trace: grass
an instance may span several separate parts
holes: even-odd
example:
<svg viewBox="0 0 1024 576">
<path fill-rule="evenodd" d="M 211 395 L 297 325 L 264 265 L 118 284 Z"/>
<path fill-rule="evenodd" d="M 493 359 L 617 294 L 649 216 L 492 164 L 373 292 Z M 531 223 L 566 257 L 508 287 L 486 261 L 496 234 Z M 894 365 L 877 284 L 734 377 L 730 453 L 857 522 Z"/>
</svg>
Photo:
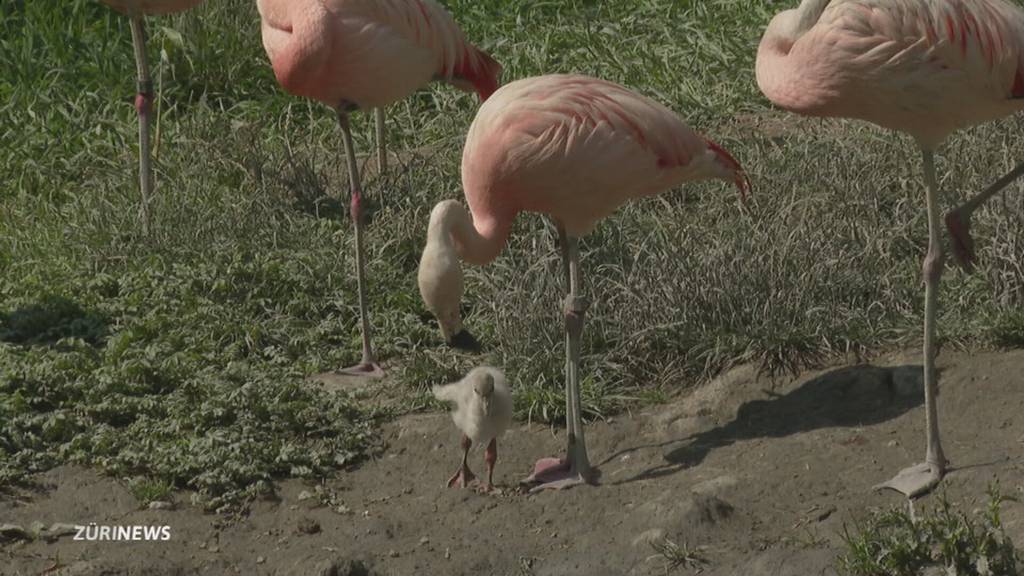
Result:
<svg viewBox="0 0 1024 576">
<path fill-rule="evenodd" d="M 934 510 L 925 511 L 923 518 L 913 518 L 903 506 L 875 513 L 864 525 L 842 535 L 848 550 L 839 560 L 839 568 L 848 576 L 917 576 L 930 566 L 944 574 L 955 574 L 959 576 L 1017 576 L 1024 567 L 1024 559 L 1004 532 L 1000 518 L 1000 509 L 1004 501 L 1010 499 L 1001 495 L 996 487 L 990 487 L 986 508 L 969 515 L 954 508 L 942 494 Z"/>
<path fill-rule="evenodd" d="M 150 56 L 158 86 L 159 133 L 153 234 L 140 237 L 135 150 L 134 71 L 128 22 L 96 1 L 0 2 L 0 224 L 0 486 L 25 480 L 27 474 L 67 462 L 91 465 L 120 476 L 196 491 L 214 509 L 272 490 L 275 477 L 329 475 L 371 453 L 379 406 L 309 387 L 307 376 L 357 361 L 358 341 L 351 233 L 341 195 L 346 184 L 335 120 L 323 106 L 288 96 L 277 87 L 260 44 L 258 17 L 252 0 L 210 1 L 187 14 L 150 20 Z M 778 3 L 770 0 L 454 1 L 446 3 L 467 32 L 506 66 L 506 80 L 547 72 L 583 72 L 622 82 L 667 104 L 735 154 L 754 178 L 755 193 L 746 211 L 721 184 L 701 184 L 625 207 L 582 242 L 585 288 L 593 303 L 584 334 L 583 405 L 591 419 L 683 389 L 738 363 L 758 362 L 769 372 L 795 371 L 845 352 L 918 344 L 923 300 L 919 272 L 927 234 L 919 162 L 908 139 L 855 122 L 805 121 L 772 110 L 756 89 L 752 68 L 757 40 Z M 474 97 L 435 85 L 389 108 L 389 139 L 403 161 L 382 178 L 369 169 L 364 183 L 374 205 L 367 240 L 373 325 L 380 354 L 410 406 L 430 405 L 423 392 L 485 361 L 503 366 L 515 384 L 518 417 L 557 422 L 564 418 L 561 290 L 552 233 L 539 217 L 521 217 L 504 254 L 489 267 L 467 269 L 467 324 L 489 347 L 483 358 L 444 350 L 436 326 L 425 313 L 413 280 L 431 206 L 459 194 L 460 147 L 476 105 Z M 1022 197 L 1011 195 L 986 207 L 975 220 L 981 267 L 972 277 L 950 268 L 944 279 L 940 336 L 946 344 L 1019 347 L 1024 341 L 1024 235 Z M 1020 120 L 1012 118 L 958 134 L 939 155 L 947 207 L 1010 167 L 1023 142 Z M 371 150 L 368 115 L 355 115 L 357 149 Z"/>
<path fill-rule="evenodd" d="M 681 545 L 667 538 L 662 539 L 651 542 L 651 546 L 657 554 L 661 555 L 666 561 L 665 570 L 666 574 L 681 568 L 692 570 L 697 574 L 701 573 L 708 563 L 698 550 L 692 548 L 685 542 Z"/>
</svg>

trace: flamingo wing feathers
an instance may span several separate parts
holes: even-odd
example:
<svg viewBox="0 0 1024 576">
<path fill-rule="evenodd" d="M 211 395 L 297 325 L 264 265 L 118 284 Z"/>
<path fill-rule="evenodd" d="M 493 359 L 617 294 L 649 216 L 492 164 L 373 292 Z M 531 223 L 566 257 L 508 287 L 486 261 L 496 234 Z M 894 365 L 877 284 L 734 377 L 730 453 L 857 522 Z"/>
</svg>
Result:
<svg viewBox="0 0 1024 576">
<path fill-rule="evenodd" d="M 550 75 L 516 81 L 503 87 L 482 106 L 469 132 L 463 158 L 463 182 L 474 220 L 507 220 L 522 210 L 548 213 L 563 222 L 570 233 L 585 234 L 601 219 L 629 199 L 659 193 L 686 180 L 714 177 L 736 180 L 742 169 L 728 153 L 704 139 L 663 105 L 616 84 L 599 79 L 575 75 Z"/>
<path fill-rule="evenodd" d="M 801 9 L 780 13 L 767 29 L 758 54 L 757 75 L 760 88 L 773 102 L 787 109 L 807 114 L 860 118 L 912 134 L 925 144 L 935 144 L 955 129 L 1001 117 L 1021 108 L 1014 99 L 1024 97 L 1022 69 L 1024 50 L 1024 11 L 1004 0 L 832 0 L 810 29 L 788 38 Z"/>
</svg>

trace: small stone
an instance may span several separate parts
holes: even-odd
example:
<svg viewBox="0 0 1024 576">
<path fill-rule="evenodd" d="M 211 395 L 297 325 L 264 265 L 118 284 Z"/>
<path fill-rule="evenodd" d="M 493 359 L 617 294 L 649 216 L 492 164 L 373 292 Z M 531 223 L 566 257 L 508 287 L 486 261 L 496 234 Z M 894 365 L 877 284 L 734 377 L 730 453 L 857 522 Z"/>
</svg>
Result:
<svg viewBox="0 0 1024 576">
<path fill-rule="evenodd" d="M 392 549 L 388 551 L 388 556 L 392 558 L 395 558 L 399 556 L 399 554 L 396 550 Z"/>
<path fill-rule="evenodd" d="M 894 440 L 890 440 L 887 444 L 888 447 L 896 447 L 899 445 L 898 441 Z"/>
<path fill-rule="evenodd" d="M 296 505 L 290 505 L 289 508 L 289 510 L 293 511 L 298 510 L 298 506 Z"/>
<path fill-rule="evenodd" d="M 266 560 L 265 557 L 261 556 L 257 556 L 256 561 L 257 564 L 261 564 L 265 563 Z"/>
<path fill-rule="evenodd" d="M 445 549 L 445 559 L 450 559 L 451 557 L 450 549 L 447 546 Z"/>
<path fill-rule="evenodd" d="M 299 493 L 298 498 L 299 501 L 304 501 L 313 498 L 313 494 L 307 490 L 304 490 Z"/>
<path fill-rule="evenodd" d="M 424 545 L 429 544 L 430 541 L 428 537 L 424 536 L 419 541 L 420 545 Z"/>
<path fill-rule="evenodd" d="M 314 534 L 320 532 L 321 528 L 320 524 L 315 520 L 308 517 L 303 517 L 299 519 L 297 526 L 299 532 L 306 534 Z"/>
<path fill-rule="evenodd" d="M 206 549 L 207 547 L 207 543 L 204 541 L 199 544 L 199 547 L 202 549 Z"/>
<path fill-rule="evenodd" d="M 208 548 L 208 551 L 212 553 L 216 553 L 219 552 L 219 546 L 217 545 L 213 545 Z"/>
<path fill-rule="evenodd" d="M 165 501 L 153 501 L 149 503 L 148 508 L 151 510 L 169 510 L 173 509 L 173 503 Z"/>
<path fill-rule="evenodd" d="M 344 505 L 338 505 L 335 510 L 338 513 L 344 515 L 348 515 L 352 513 L 351 509 Z"/>
</svg>

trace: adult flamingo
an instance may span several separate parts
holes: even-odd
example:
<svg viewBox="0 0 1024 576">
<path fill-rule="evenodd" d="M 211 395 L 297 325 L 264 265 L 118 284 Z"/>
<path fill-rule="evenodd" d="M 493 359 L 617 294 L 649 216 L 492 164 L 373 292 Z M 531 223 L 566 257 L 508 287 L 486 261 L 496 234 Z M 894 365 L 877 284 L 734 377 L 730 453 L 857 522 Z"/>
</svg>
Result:
<svg viewBox="0 0 1024 576">
<path fill-rule="evenodd" d="M 929 247 L 922 266 L 925 285 L 924 366 L 927 448 L 925 462 L 901 471 L 895 478 L 876 487 L 895 489 L 911 497 L 930 491 L 943 477 L 947 463 L 942 450 L 937 419 L 936 314 L 939 283 L 944 259 L 940 236 L 938 195 L 933 152 L 952 131 L 1024 110 L 1024 11 L 1002 0 L 803 0 L 797 9 L 781 12 L 771 21 L 760 43 L 755 69 L 761 92 L 781 108 L 808 115 L 858 118 L 914 136 L 922 153 L 929 229 Z M 948 214 L 945 219 L 953 240 L 954 255 L 968 270 L 974 258 L 968 223 L 972 211 L 1024 171 L 1023 164 L 991 187 Z"/>
<path fill-rule="evenodd" d="M 501 66 L 488 55 L 469 43 L 450 15 L 434 0 L 257 0 L 262 22 L 262 40 L 278 81 L 287 92 L 321 101 L 335 109 L 342 133 L 351 190 L 350 209 L 356 241 L 356 263 L 362 339 L 362 360 L 358 365 L 341 372 L 378 378 L 383 374 L 373 352 L 366 299 L 362 226 L 363 198 L 349 124 L 349 112 L 356 109 L 381 108 L 407 96 L 435 79 L 446 81 L 462 89 L 475 90 L 483 101 L 497 89 Z M 382 147 L 382 115 L 378 114 L 378 142 Z"/>
<path fill-rule="evenodd" d="M 144 235 L 148 235 L 149 227 L 149 202 L 152 196 L 153 180 L 150 153 L 150 123 L 152 107 L 153 91 L 146 52 L 146 36 L 144 20 L 145 15 L 160 15 L 180 12 L 198 5 L 203 0 L 101 0 L 106 4 L 129 17 L 134 47 L 138 79 L 135 105 L 139 121 L 139 156 L 140 186 L 142 198 L 140 209 Z"/>
<path fill-rule="evenodd" d="M 567 456 L 563 459 L 541 459 L 526 482 L 540 484 L 533 489 L 569 487 L 592 480 L 582 425 L 579 390 L 580 338 L 588 302 L 582 297 L 578 239 L 592 230 L 599 221 L 630 199 L 655 195 L 685 181 L 718 178 L 734 182 L 745 193 L 750 184 L 737 161 L 721 147 L 697 134 L 664 106 L 614 83 L 579 75 L 549 75 L 515 81 L 501 88 L 481 107 L 470 128 L 463 153 L 462 176 L 469 212 L 456 200 L 441 201 L 431 212 L 427 239 L 418 274 L 419 289 L 426 305 L 436 316 L 446 339 L 463 332 L 459 306 L 464 289 L 460 259 L 482 266 L 493 261 L 503 249 L 515 217 L 523 211 L 544 213 L 553 218 L 559 233 L 567 295 L 564 304 L 566 347 Z"/>
</svg>

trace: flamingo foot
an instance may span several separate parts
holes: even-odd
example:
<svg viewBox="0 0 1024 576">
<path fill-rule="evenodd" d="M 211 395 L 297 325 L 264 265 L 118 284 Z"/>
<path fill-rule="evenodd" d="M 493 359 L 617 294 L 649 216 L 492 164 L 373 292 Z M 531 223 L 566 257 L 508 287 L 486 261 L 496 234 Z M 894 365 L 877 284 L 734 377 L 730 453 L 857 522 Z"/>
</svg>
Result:
<svg viewBox="0 0 1024 576">
<path fill-rule="evenodd" d="M 909 498 L 913 498 L 930 492 L 941 480 L 944 474 L 942 468 L 936 465 L 927 463 L 922 463 L 901 470 L 894 478 L 886 482 L 874 486 L 874 490 L 890 489 L 900 492 Z"/>
<path fill-rule="evenodd" d="M 957 262 L 965 272 L 969 273 L 973 271 L 976 260 L 974 249 L 974 241 L 970 234 L 970 220 L 963 218 L 959 210 L 954 210 L 947 213 L 945 217 L 945 223 L 950 235 L 953 254 Z"/>
<path fill-rule="evenodd" d="M 467 466 L 464 466 L 459 468 L 453 476 L 448 480 L 447 485 L 449 488 L 457 486 L 464 488 L 468 487 L 471 482 L 475 480 L 476 477 Z"/>
<path fill-rule="evenodd" d="M 382 379 L 386 374 L 377 362 L 362 362 L 356 365 L 346 368 L 338 369 L 335 373 L 351 376 L 372 379 Z"/>
<path fill-rule="evenodd" d="M 572 464 L 569 459 L 549 458 L 543 458 L 535 464 L 533 473 L 520 483 L 526 485 L 534 485 L 528 490 L 531 494 L 550 489 L 559 490 L 590 483 Z"/>
</svg>

